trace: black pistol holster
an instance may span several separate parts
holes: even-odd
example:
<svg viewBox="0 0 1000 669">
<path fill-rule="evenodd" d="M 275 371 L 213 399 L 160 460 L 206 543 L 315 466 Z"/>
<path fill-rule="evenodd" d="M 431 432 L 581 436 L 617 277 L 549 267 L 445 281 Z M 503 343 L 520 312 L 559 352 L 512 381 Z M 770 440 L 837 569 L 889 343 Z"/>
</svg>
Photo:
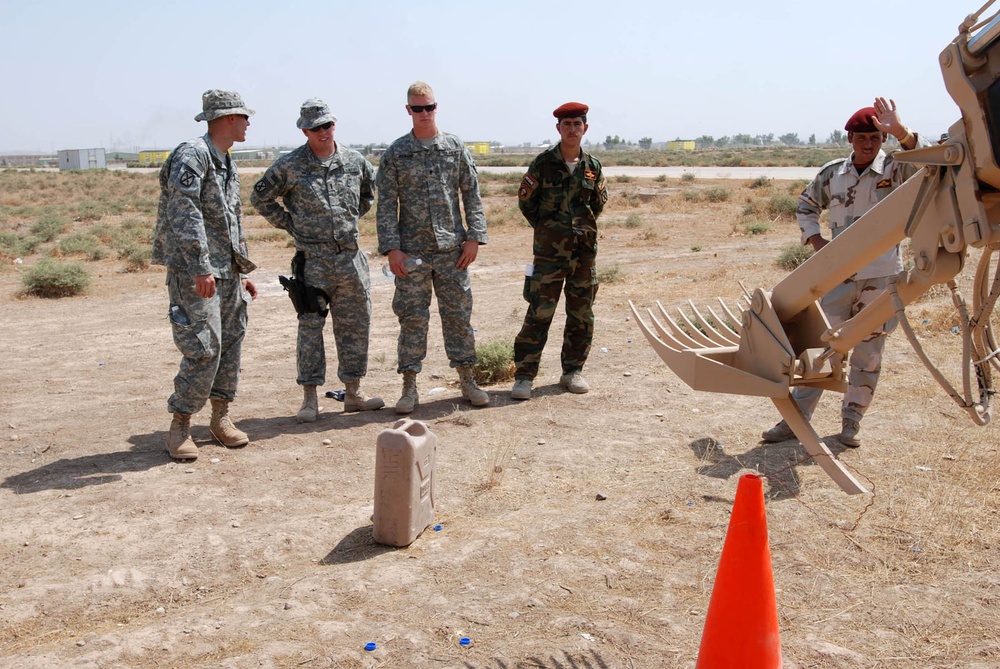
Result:
<svg viewBox="0 0 1000 669">
<path fill-rule="evenodd" d="M 301 251 L 297 251 L 291 262 L 292 277 L 279 276 L 279 282 L 288 293 L 297 314 L 316 313 L 325 318 L 328 313 L 329 297 L 323 290 L 306 285 L 304 277 L 305 254 Z"/>
</svg>

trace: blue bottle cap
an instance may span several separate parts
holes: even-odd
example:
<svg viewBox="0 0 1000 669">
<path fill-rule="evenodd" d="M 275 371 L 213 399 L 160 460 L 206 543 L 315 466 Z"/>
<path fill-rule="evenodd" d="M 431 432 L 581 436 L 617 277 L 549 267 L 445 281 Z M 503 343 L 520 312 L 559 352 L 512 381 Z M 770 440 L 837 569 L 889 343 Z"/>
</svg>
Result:
<svg viewBox="0 0 1000 669">
<path fill-rule="evenodd" d="M 372 651 L 376 650 L 377 646 L 375 642 L 367 642 L 365 646 L 365 650 L 368 651 Z"/>
<path fill-rule="evenodd" d="M 462 637 L 459 642 L 461 646 L 468 646 L 472 643 L 471 642 L 470 638 L 466 637 Z"/>
<path fill-rule="evenodd" d="M 433 526 L 433 530 L 436 531 L 441 531 L 442 529 L 442 525 L 438 524 Z"/>
</svg>

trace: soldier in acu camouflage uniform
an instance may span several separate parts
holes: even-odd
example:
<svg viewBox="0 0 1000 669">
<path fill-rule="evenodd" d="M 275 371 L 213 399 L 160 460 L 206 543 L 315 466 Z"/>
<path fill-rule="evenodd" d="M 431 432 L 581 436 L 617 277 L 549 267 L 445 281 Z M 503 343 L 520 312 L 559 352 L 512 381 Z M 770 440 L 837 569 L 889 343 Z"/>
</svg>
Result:
<svg viewBox="0 0 1000 669">
<path fill-rule="evenodd" d="M 338 378 L 346 384 L 344 411 L 376 410 L 385 405 L 380 397 L 369 398 L 360 389 L 360 381 L 367 373 L 371 312 L 369 267 L 365 253 L 359 247 L 358 219 L 370 209 L 374 201 L 374 167 L 357 152 L 334 141 L 336 118 L 325 103 L 318 99 L 311 99 L 302 104 L 297 124 L 307 139 L 307 143 L 278 159 L 255 185 L 250 201 L 271 224 L 290 233 L 294 238 L 297 252 L 295 264 L 304 262 L 304 283 L 323 292 L 328 300 L 327 305 L 316 305 L 319 310 L 298 313 L 297 382 L 303 389 L 303 404 L 297 415 L 298 422 L 315 422 L 318 414 L 317 386 L 325 384 L 326 362 L 323 329 L 328 309 L 331 315 L 338 356 Z"/>
<path fill-rule="evenodd" d="M 213 89 L 203 94 L 203 111 L 194 119 L 208 121 L 208 132 L 202 137 L 181 143 L 170 155 L 160 171 L 160 195 L 151 262 L 168 267 L 166 277 L 174 342 L 183 356 L 167 409 L 173 416 L 167 439 L 168 452 L 176 459 L 196 460 L 198 451 L 190 436 L 190 417 L 212 400 L 211 435 L 226 447 L 244 447 L 249 441 L 248 436 L 234 426 L 228 414 L 228 404 L 236 397 L 242 346 L 247 324 L 247 303 L 256 297 L 256 287 L 245 275 L 256 268 L 249 256 L 241 219 L 240 180 L 228 151 L 235 142 L 244 142 L 252 113 L 236 92 Z"/>
<path fill-rule="evenodd" d="M 828 209 L 832 238 L 837 237 L 916 172 L 916 165 L 896 162 L 881 149 L 888 133 L 896 137 L 903 149 L 930 146 L 930 142 L 914 134 L 900 121 L 894 101 L 877 97 L 873 107 L 862 108 L 852 115 L 845 126 L 853 151 L 850 156 L 827 163 L 800 195 L 796 214 L 803 244 L 811 245 L 817 252 L 829 242 L 822 235 L 819 220 L 822 210 Z M 860 447 L 859 431 L 862 418 L 872 401 L 880 373 L 882 356 L 887 336 L 896 327 L 897 319 L 893 318 L 853 349 L 850 356 L 849 385 L 842 402 L 842 431 L 838 438 L 846 447 Z M 821 298 L 821 305 L 832 327 L 836 328 L 855 315 L 881 293 L 904 270 L 898 244 Z M 816 408 L 823 390 L 798 385 L 791 393 L 808 421 Z M 763 441 L 776 442 L 794 438 L 794 433 L 783 420 L 762 434 Z"/>
<path fill-rule="evenodd" d="M 479 245 L 488 243 L 485 217 L 479 192 L 477 173 L 471 154 L 457 136 L 437 131 L 434 93 L 426 83 L 416 82 L 408 88 L 406 109 L 412 120 L 413 131 L 395 141 L 381 157 L 377 178 L 378 191 L 377 226 L 380 254 L 387 254 L 391 271 L 396 275 L 393 309 L 399 320 L 398 370 L 403 376 L 403 393 L 394 410 L 401 415 L 411 413 L 419 402 L 416 380 L 426 354 L 430 304 L 433 290 L 437 297 L 446 353 L 452 367 L 458 370 L 463 396 L 475 406 L 488 406 L 489 396 L 477 386 L 471 371 L 477 359 L 471 318 L 473 305 L 469 267 L 476 259 Z M 419 258 L 423 264 L 408 273 L 403 264 L 410 257 Z"/>
<path fill-rule="evenodd" d="M 593 304 L 598 288 L 595 263 L 597 251 L 597 219 L 609 197 L 600 161 L 581 149 L 582 139 L 588 127 L 586 115 L 590 108 L 580 103 L 569 102 L 554 110 L 561 142 L 535 158 L 523 178 L 518 193 L 520 210 L 534 230 L 532 271 L 525 277 L 524 296 L 529 305 L 522 327 L 514 342 L 515 380 L 511 395 L 513 399 L 530 400 L 532 386 L 564 283 L 567 314 L 561 354 L 562 375 L 558 383 L 572 393 L 587 393 L 590 387 L 581 373 L 590 351 L 594 325 Z"/>
</svg>

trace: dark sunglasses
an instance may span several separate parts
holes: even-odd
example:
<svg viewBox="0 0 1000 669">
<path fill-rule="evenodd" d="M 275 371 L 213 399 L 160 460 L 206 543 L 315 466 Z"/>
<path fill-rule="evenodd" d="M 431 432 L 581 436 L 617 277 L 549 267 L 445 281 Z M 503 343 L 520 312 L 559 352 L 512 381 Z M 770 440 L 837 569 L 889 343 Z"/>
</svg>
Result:
<svg viewBox="0 0 1000 669">
<path fill-rule="evenodd" d="M 328 122 L 321 125 L 311 128 L 310 131 L 317 132 L 331 128 L 335 124 L 332 122 Z"/>
<path fill-rule="evenodd" d="M 426 105 L 410 105 L 410 110 L 414 113 L 420 113 L 425 111 L 429 112 L 433 112 L 437 107 L 437 103 L 434 103 Z"/>
</svg>

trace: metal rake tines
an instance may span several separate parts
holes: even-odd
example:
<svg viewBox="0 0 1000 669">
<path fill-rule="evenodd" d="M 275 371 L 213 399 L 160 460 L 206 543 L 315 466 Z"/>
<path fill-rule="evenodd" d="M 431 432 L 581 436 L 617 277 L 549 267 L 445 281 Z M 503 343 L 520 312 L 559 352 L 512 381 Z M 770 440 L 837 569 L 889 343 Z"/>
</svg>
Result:
<svg viewBox="0 0 1000 669">
<path fill-rule="evenodd" d="M 709 304 L 704 307 L 707 317 L 691 300 L 687 302 L 690 314 L 678 307 L 676 315 L 672 316 L 660 301 L 655 302 L 668 329 L 651 313 L 658 330 L 665 335 L 669 332 L 669 338 L 676 342 L 683 348 L 708 348 L 738 346 L 741 334 L 742 317 L 734 315 L 720 298 L 719 303 L 722 317 Z M 738 304 L 738 308 L 742 315 L 743 306 Z"/>
</svg>

